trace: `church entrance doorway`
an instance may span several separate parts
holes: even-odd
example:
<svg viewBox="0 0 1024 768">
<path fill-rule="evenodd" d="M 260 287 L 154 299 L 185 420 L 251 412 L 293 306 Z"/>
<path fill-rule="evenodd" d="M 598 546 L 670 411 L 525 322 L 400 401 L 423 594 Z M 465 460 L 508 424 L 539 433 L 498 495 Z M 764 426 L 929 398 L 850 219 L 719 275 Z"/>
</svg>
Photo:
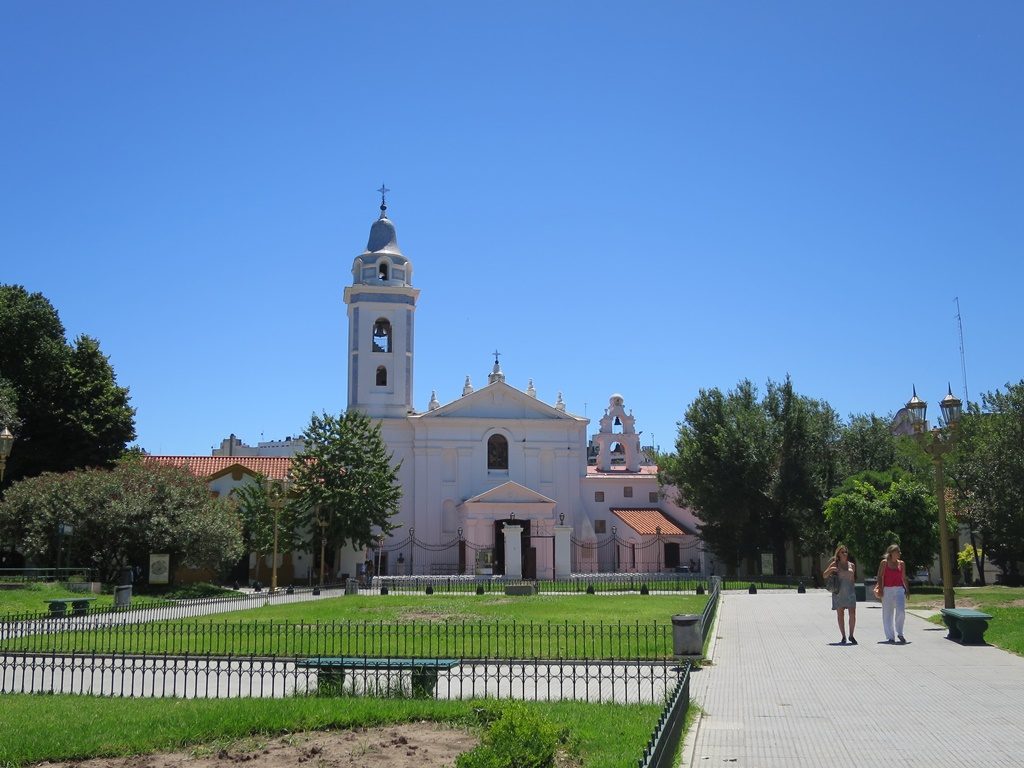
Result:
<svg viewBox="0 0 1024 768">
<path fill-rule="evenodd" d="M 673 570 L 680 565 L 680 545 L 676 542 L 666 542 L 664 545 L 664 562 L 667 569 Z"/>
<path fill-rule="evenodd" d="M 494 575 L 502 575 L 506 574 L 505 553 L 505 543 L 504 528 L 505 524 L 522 526 L 521 537 L 521 548 L 522 556 L 521 569 L 524 579 L 536 579 L 536 551 L 531 547 L 530 520 L 516 520 L 511 518 L 504 520 L 495 520 L 494 525 Z"/>
</svg>

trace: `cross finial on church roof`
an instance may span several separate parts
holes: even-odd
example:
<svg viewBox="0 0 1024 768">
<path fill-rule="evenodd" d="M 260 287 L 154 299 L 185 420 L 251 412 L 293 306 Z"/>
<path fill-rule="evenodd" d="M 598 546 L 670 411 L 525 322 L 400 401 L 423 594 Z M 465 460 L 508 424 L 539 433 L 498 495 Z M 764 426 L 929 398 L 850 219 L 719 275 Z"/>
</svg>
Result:
<svg viewBox="0 0 1024 768">
<path fill-rule="evenodd" d="M 381 202 L 380 209 L 382 213 L 382 217 L 385 213 L 387 208 L 385 199 L 386 193 L 392 191 L 383 184 L 377 191 L 381 193 Z"/>
<path fill-rule="evenodd" d="M 498 360 L 498 359 L 501 354 L 498 350 L 496 350 L 492 353 L 495 357 L 495 364 L 497 365 L 499 361 Z"/>
</svg>

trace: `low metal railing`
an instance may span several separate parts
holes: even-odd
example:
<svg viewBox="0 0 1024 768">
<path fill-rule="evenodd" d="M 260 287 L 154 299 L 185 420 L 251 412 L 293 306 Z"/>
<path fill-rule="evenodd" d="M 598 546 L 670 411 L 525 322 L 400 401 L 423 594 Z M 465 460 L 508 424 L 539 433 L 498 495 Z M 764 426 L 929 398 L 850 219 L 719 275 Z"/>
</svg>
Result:
<svg viewBox="0 0 1024 768">
<path fill-rule="evenodd" d="M 57 652 L 142 653 L 303 656 L 445 657 L 476 658 L 668 659 L 672 657 L 672 627 L 670 622 L 524 622 L 492 620 L 438 621 L 360 621 L 306 622 L 243 619 L 222 621 L 111 623 L 109 615 L 89 616 L 0 623 L 0 648 L 12 651 L 44 653 Z"/>
<path fill-rule="evenodd" d="M 0 654 L 0 693 L 65 694 L 145 698 L 280 698 L 303 695 L 400 697 L 427 696 L 438 699 L 510 699 L 536 701 L 573 701 L 628 704 L 668 702 L 684 669 L 673 662 L 655 662 L 629 659 L 592 662 L 561 659 L 452 659 L 458 664 L 438 670 L 428 686 L 415 686 L 411 672 L 396 659 L 393 666 L 379 664 L 363 669 L 349 669 L 341 678 L 301 657 L 119 654 Z"/>
</svg>

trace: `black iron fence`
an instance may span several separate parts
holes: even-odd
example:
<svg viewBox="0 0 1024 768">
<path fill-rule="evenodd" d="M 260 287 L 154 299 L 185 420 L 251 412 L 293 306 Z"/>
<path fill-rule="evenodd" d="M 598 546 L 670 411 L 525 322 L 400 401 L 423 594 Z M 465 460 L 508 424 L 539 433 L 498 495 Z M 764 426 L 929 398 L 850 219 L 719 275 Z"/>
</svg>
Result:
<svg viewBox="0 0 1024 768">
<path fill-rule="evenodd" d="M 511 622 L 495 621 L 343 621 L 311 623 L 265 620 L 127 623 L 96 622 L 99 617 L 87 616 L 5 623 L 0 623 L 0 648 L 10 651 L 56 653 L 80 652 L 141 654 L 146 653 L 276 656 L 353 656 L 430 658 L 437 657 L 479 658 L 666 659 L 672 656 L 672 628 L 670 622 L 632 623 Z"/>
<path fill-rule="evenodd" d="M 696 594 L 699 588 L 708 589 L 709 583 L 707 579 L 695 574 L 655 573 L 648 574 L 626 573 L 596 573 L 592 574 L 576 574 L 564 579 L 528 580 L 499 577 L 457 576 L 394 576 L 378 577 L 372 580 L 373 591 L 384 589 L 397 594 L 423 593 L 428 592 L 476 594 L 503 593 L 507 586 L 533 585 L 539 593 L 568 594 L 593 593 L 658 591 Z"/>
<path fill-rule="evenodd" d="M 0 654 L 0 693 L 70 694 L 142 698 L 281 698 L 306 695 L 345 696 L 429 697 L 439 699 L 508 699 L 546 701 L 571 700 L 598 703 L 663 703 L 671 698 L 677 682 L 687 668 L 674 663 L 621 660 L 600 663 L 544 659 L 437 659 L 446 663 L 424 673 L 410 666 L 407 659 L 344 659 L 344 668 L 328 667 L 324 658 L 195 655 L 5 654 Z"/>
<path fill-rule="evenodd" d="M 676 750 L 681 740 L 686 716 L 690 702 L 690 691 L 689 687 L 691 666 L 688 661 L 682 668 L 674 690 L 668 700 L 642 757 L 638 762 L 638 768 L 675 768 L 674 758 Z"/>
</svg>

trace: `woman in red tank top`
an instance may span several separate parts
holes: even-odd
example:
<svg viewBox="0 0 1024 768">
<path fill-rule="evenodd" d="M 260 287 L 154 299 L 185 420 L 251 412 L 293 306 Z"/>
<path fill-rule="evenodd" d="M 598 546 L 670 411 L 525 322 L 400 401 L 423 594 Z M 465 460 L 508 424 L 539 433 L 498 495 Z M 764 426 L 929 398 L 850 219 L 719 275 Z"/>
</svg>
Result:
<svg viewBox="0 0 1024 768">
<path fill-rule="evenodd" d="M 882 599 L 882 611 L 883 629 L 888 643 L 895 643 L 897 637 L 901 644 L 907 642 L 904 636 L 905 608 L 906 595 L 910 593 L 904 561 L 900 559 L 899 545 L 893 544 L 887 548 L 885 559 L 881 561 L 878 572 L 875 593 Z"/>
</svg>

